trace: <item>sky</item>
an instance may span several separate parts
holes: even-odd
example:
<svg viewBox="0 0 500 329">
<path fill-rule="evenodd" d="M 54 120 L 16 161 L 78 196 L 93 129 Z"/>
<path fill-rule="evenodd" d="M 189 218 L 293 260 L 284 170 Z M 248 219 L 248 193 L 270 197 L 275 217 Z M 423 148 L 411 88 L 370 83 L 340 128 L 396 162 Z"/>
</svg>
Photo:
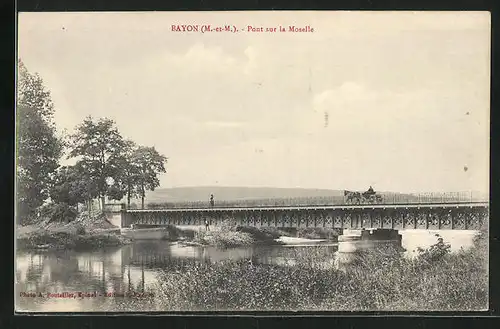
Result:
<svg viewBox="0 0 500 329">
<path fill-rule="evenodd" d="M 377 190 L 406 192 L 489 191 L 490 15 L 486 12 L 312 12 L 202 12 L 66 13 L 20 13 L 18 20 L 18 54 L 30 72 L 38 72 L 51 92 L 55 107 L 55 122 L 59 130 L 71 132 L 88 115 L 113 119 L 123 136 L 145 146 L 152 146 L 169 158 L 165 174 L 160 177 L 161 187 L 208 186 L 292 187 L 362 190 L 371 185 Z M 219 26 L 234 25 L 241 32 L 174 32 L 170 26 L 187 24 Z M 246 32 L 248 27 L 286 27 L 312 27 L 315 32 Z"/>
</svg>

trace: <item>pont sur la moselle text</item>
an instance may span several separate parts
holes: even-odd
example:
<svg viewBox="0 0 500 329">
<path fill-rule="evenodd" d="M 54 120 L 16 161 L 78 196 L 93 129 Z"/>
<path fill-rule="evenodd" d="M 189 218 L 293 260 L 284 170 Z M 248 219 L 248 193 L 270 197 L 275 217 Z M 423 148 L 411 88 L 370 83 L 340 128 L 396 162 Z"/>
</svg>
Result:
<svg viewBox="0 0 500 329">
<path fill-rule="evenodd" d="M 231 25 L 223 25 L 201 24 L 203 25 L 195 24 L 171 24 L 171 32 L 198 32 L 202 33 L 213 32 L 232 32 L 230 33 L 246 32 L 278 33 L 290 32 L 294 33 L 301 32 L 314 32 L 314 28 L 309 25 L 303 26 L 290 25 L 284 26 L 281 25 L 277 26 L 269 26 L 271 27 L 248 25 L 243 26 Z"/>
</svg>

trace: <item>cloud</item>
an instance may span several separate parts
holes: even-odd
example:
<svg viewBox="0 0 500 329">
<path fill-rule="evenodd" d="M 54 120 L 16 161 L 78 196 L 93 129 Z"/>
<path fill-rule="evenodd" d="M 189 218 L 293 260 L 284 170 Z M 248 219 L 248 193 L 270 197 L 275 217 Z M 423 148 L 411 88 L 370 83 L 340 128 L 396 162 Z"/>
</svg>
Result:
<svg viewBox="0 0 500 329">
<path fill-rule="evenodd" d="M 367 89 L 363 84 L 347 81 L 337 88 L 323 91 L 315 95 L 313 99 L 313 107 L 316 112 L 329 114 L 329 124 L 335 129 L 349 135 L 364 133 L 391 134 L 395 136 L 410 128 L 419 132 L 431 130 L 446 120 L 446 113 L 436 108 L 435 101 L 438 97 L 430 90 L 412 90 L 405 92 L 394 92 L 386 90 Z"/>
<path fill-rule="evenodd" d="M 297 186 L 343 188 L 364 188 L 375 181 L 382 189 L 453 189 L 472 185 L 487 173 L 487 149 L 489 93 L 488 22 L 484 15 L 456 14 L 438 16 L 430 13 L 332 13 L 310 13 L 300 15 L 288 13 L 245 13 L 189 14 L 189 19 L 230 24 L 233 20 L 247 24 L 267 26 L 295 24 L 315 26 L 313 34 L 243 34 L 235 35 L 170 33 L 168 28 L 178 17 L 168 14 L 120 14 L 22 15 L 21 19 L 30 24 L 20 24 L 20 52 L 29 69 L 40 73 L 53 93 L 58 126 L 72 127 L 87 115 L 115 118 L 122 134 L 143 145 L 155 145 L 159 151 L 170 157 L 169 174 L 162 177 L 162 186 L 207 184 Z M 464 164 L 470 169 L 464 173 Z"/>
</svg>

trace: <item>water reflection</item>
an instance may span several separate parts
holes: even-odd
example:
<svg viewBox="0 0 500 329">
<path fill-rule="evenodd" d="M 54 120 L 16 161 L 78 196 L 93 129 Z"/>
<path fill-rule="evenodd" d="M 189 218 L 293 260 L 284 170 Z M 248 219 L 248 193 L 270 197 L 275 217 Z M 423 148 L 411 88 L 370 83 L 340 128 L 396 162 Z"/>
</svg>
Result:
<svg viewBox="0 0 500 329">
<path fill-rule="evenodd" d="M 16 303 L 18 311 L 63 312 L 139 310 L 146 311 L 157 309 L 152 301 L 139 300 L 123 297 L 104 297 L 108 292 L 123 293 L 129 291 L 144 291 L 154 287 L 159 271 L 173 269 L 188 262 L 217 262 L 229 259 L 235 260 L 246 259 L 255 263 L 293 264 L 297 251 L 301 248 L 322 248 L 328 253 L 333 253 L 337 247 L 330 245 L 315 247 L 302 247 L 286 248 L 279 246 L 259 246 L 221 250 L 214 247 L 204 247 L 183 246 L 179 244 L 162 241 L 143 241 L 118 248 L 89 252 L 60 251 L 18 252 L 16 268 Z M 44 297 L 48 293 L 57 293 L 96 292 L 102 296 L 91 298 L 67 298 L 21 297 L 22 292 L 41 293 Z"/>
<path fill-rule="evenodd" d="M 36 312 L 65 312 L 150 311 L 159 310 L 153 299 L 151 300 L 122 297 L 64 298 L 20 297 L 21 292 L 49 293 L 80 292 L 96 292 L 103 295 L 110 292 L 121 293 L 129 291 L 142 291 L 154 288 L 160 270 L 175 270 L 180 265 L 190 262 L 217 262 L 229 259 L 235 260 L 244 259 L 256 263 L 292 265 L 299 261 L 305 261 L 301 251 L 307 248 L 308 251 L 314 250 L 320 257 L 325 259 L 324 266 L 331 266 L 333 262 L 333 254 L 336 250 L 336 245 L 300 246 L 287 247 L 283 246 L 258 246 L 221 250 L 214 247 L 203 247 L 184 246 L 164 241 L 144 241 L 117 248 L 90 252 L 58 251 L 18 252 L 16 268 L 16 310 Z M 422 246 L 425 237 L 429 237 L 429 241 L 423 244 L 430 245 L 435 241 L 431 232 L 425 232 L 418 236 L 414 232 L 404 233 L 403 244 L 407 248 L 418 244 Z M 454 247 L 471 245 L 474 234 L 469 232 L 461 236 L 459 243 L 453 243 Z M 456 239 L 445 236 L 445 240 L 458 240 L 457 232 L 452 234 Z"/>
</svg>

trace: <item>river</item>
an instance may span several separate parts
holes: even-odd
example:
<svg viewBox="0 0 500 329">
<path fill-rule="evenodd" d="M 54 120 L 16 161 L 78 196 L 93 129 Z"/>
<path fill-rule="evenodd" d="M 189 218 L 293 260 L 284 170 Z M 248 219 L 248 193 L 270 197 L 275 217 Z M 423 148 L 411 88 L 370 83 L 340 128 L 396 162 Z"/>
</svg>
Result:
<svg viewBox="0 0 500 329">
<path fill-rule="evenodd" d="M 154 285 L 161 270 L 180 262 L 201 262 L 208 261 L 215 262 L 230 259 L 235 260 L 244 259 L 255 262 L 293 265 L 295 252 L 303 248 L 319 248 L 333 254 L 336 250 L 336 245 L 327 243 L 320 246 L 256 246 L 223 250 L 212 247 L 203 247 L 183 246 L 179 244 L 165 241 L 136 241 L 135 243 L 117 248 L 88 252 L 62 251 L 40 251 L 18 252 L 16 256 L 16 303 L 18 311 L 53 312 L 90 312 L 127 310 L 130 306 L 125 297 L 104 297 L 105 293 L 115 292 L 140 291 L 144 288 L 154 290 Z M 90 296 L 86 298 L 72 298 L 60 295 L 47 298 L 47 293 L 75 293 L 78 292 L 88 293 L 97 292 L 97 297 Z M 140 311 L 155 310 L 155 306 L 145 302 L 138 305 Z M 35 293 L 36 297 L 21 296 L 22 293 Z M 37 295 L 42 292 L 43 298 Z"/>
<path fill-rule="evenodd" d="M 318 245 L 258 246 L 221 250 L 214 247 L 203 247 L 183 246 L 176 242 L 158 241 L 137 241 L 132 244 L 116 248 L 88 252 L 64 251 L 19 251 L 16 255 L 16 310 L 35 312 L 74 312 L 153 311 L 158 310 L 154 302 L 145 300 L 122 297 L 104 297 L 109 292 L 120 293 L 130 291 L 153 291 L 159 272 L 163 269 L 168 268 L 179 262 L 213 262 L 243 259 L 257 263 L 269 263 L 285 265 L 293 265 L 296 257 L 305 248 L 314 248 L 324 255 L 333 254 L 337 249 L 336 244 L 324 243 Z M 436 241 L 432 232 L 427 231 L 419 235 L 413 232 L 403 235 L 403 246 L 411 251 L 418 245 L 424 247 Z M 459 233 L 451 231 L 443 237 L 452 243 L 453 250 L 471 246 L 474 233 L 470 232 Z M 88 293 L 89 297 L 77 297 L 69 295 L 77 292 Z M 325 263 L 333 262 L 333 257 L 325 257 Z M 47 293 L 59 293 L 59 296 L 47 297 Z M 27 296 L 32 292 L 36 296 Z"/>
</svg>

